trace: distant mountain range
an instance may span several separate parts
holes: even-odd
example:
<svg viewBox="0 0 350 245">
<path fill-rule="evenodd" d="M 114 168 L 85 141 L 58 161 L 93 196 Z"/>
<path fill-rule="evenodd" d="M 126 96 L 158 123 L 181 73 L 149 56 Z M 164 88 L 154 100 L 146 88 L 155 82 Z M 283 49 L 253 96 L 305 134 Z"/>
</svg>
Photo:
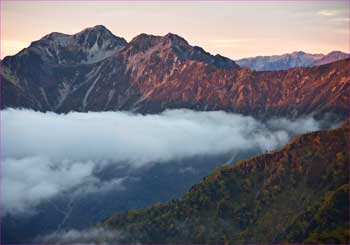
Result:
<svg viewBox="0 0 350 245">
<path fill-rule="evenodd" d="M 311 54 L 300 51 L 287 54 L 280 55 L 266 56 L 260 56 L 249 58 L 240 59 L 235 61 L 235 62 L 242 67 L 248 67 L 254 70 L 259 71 L 264 71 L 285 70 L 296 67 L 308 67 L 322 65 L 334 62 L 340 60 L 350 58 L 350 54 L 339 51 L 334 51 L 327 54 Z"/>
<path fill-rule="evenodd" d="M 289 144 L 279 150 L 241 161 L 236 164 L 221 167 L 196 185 L 179 200 L 173 200 L 166 204 L 158 204 L 145 209 L 132 211 L 115 215 L 105 220 L 101 225 L 110 228 L 120 235 L 119 243 L 138 243 L 153 244 L 157 243 L 230 244 L 261 244 L 266 243 L 285 244 L 347 244 L 349 240 L 349 154 L 348 150 L 350 135 L 350 125 L 345 123 L 342 128 L 329 131 L 319 131 L 295 137 Z"/>
<path fill-rule="evenodd" d="M 198 110 L 222 110 L 241 113 L 262 118 L 277 116 L 295 117 L 308 114 L 321 116 L 328 112 L 335 113 L 344 119 L 348 106 L 350 58 L 325 65 L 308 68 L 296 68 L 283 71 L 257 72 L 247 68 L 241 68 L 234 61 L 219 55 L 214 56 L 199 47 L 189 45 L 185 39 L 170 33 L 164 36 L 141 34 L 128 43 L 122 38 L 117 37 L 103 26 L 96 26 L 72 35 L 52 33 L 33 43 L 27 48 L 15 55 L 6 57 L 1 62 L 2 94 L 2 108 L 11 107 L 22 107 L 36 110 L 61 112 L 74 111 L 91 111 L 126 110 L 147 113 L 156 113 L 168 108 L 188 108 Z"/>
</svg>

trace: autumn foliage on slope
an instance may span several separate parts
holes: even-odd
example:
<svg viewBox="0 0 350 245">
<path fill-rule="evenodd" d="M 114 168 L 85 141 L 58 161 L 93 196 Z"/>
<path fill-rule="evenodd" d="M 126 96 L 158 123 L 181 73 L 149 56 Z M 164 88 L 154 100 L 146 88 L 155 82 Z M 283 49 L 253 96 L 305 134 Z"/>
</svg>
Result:
<svg viewBox="0 0 350 245">
<path fill-rule="evenodd" d="M 233 165 L 223 166 L 194 186 L 179 200 L 174 200 L 166 204 L 158 204 L 146 209 L 117 214 L 104 221 L 101 225 L 115 229 L 124 234 L 122 242 L 161 243 L 348 243 L 349 237 L 349 151 L 350 127 L 348 123 L 335 130 L 314 132 L 295 137 L 290 143 L 279 150 L 241 161 Z"/>
</svg>

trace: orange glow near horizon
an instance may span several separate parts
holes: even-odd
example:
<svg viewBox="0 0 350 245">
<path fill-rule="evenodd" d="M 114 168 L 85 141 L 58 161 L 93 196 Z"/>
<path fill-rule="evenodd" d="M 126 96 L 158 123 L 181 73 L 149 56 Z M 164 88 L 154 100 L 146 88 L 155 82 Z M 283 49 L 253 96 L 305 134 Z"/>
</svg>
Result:
<svg viewBox="0 0 350 245">
<path fill-rule="evenodd" d="M 80 31 L 85 28 L 100 24 L 104 25 L 116 35 L 129 40 L 141 33 L 145 33 L 157 35 L 164 35 L 169 32 L 175 33 L 183 37 L 192 45 L 197 45 L 214 54 L 218 53 L 233 59 L 262 55 L 271 55 L 287 53 L 295 51 L 303 51 L 311 53 L 327 53 L 334 50 L 349 52 L 349 1 L 319 1 L 301 2 L 255 1 L 241 2 L 237 1 L 207 2 L 126 2 L 110 1 L 106 2 L 58 1 L 45 2 L 41 1 L 3 1 L 1 12 L 1 57 L 14 54 L 26 47 L 32 42 L 51 32 L 60 32 L 72 34 Z"/>
</svg>

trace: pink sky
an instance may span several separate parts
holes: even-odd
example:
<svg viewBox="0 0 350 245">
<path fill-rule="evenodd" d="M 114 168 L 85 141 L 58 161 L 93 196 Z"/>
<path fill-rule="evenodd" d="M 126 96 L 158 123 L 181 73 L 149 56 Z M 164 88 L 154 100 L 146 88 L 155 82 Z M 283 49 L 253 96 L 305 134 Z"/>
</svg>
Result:
<svg viewBox="0 0 350 245">
<path fill-rule="evenodd" d="M 2 1 L 1 16 L 1 57 L 14 54 L 29 45 L 31 41 L 37 40 L 51 32 L 75 33 L 85 28 L 99 24 L 104 25 L 116 35 L 125 38 L 129 41 L 138 34 L 143 33 L 162 35 L 171 32 L 183 36 L 191 45 L 197 45 L 214 54 L 218 53 L 233 59 L 261 55 L 268 55 L 279 54 L 301 50 L 312 53 L 327 53 L 334 50 L 349 52 L 349 1 L 260 1 L 182 2 L 162 2 L 156 1 L 150 2 L 140 1 L 136 2 L 100 1 L 93 2 L 69 1 Z"/>
</svg>

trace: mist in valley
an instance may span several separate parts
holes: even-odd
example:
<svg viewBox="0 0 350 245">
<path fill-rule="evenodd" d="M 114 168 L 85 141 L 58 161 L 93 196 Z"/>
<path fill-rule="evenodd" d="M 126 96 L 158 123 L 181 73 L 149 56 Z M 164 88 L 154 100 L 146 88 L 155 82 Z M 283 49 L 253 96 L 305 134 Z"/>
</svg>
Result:
<svg viewBox="0 0 350 245">
<path fill-rule="evenodd" d="M 165 202 L 179 197 L 193 185 L 216 168 L 224 164 L 232 164 L 241 159 L 263 152 L 273 150 L 287 143 L 293 135 L 320 129 L 324 122 L 308 117 L 292 120 L 280 118 L 262 122 L 251 117 L 219 111 L 203 112 L 187 110 L 168 110 L 160 114 L 152 115 L 135 114 L 128 112 L 98 112 L 57 114 L 50 112 L 45 113 L 18 109 L 7 109 L 2 112 L 1 120 L 2 132 L 2 166 L 3 242 L 12 243 L 35 241 L 39 238 L 52 238 L 63 232 L 70 234 L 80 234 L 78 229 L 86 229 L 114 213 L 145 207 L 157 202 Z"/>
</svg>

